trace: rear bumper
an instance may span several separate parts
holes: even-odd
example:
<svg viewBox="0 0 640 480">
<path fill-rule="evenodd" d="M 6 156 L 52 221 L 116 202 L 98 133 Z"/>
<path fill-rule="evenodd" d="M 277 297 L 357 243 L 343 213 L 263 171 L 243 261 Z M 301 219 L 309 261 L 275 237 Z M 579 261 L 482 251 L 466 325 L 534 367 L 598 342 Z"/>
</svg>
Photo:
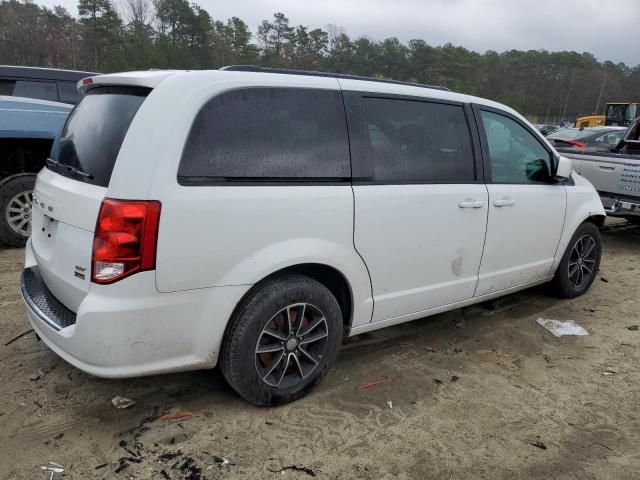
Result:
<svg viewBox="0 0 640 480">
<path fill-rule="evenodd" d="M 614 216 L 628 217 L 631 216 L 640 216 L 640 199 L 636 201 L 627 199 L 619 199 L 602 195 L 601 199 L 607 215 Z"/>
<path fill-rule="evenodd" d="M 155 287 L 155 272 L 141 272 L 113 285 L 93 285 L 75 315 L 75 322 L 64 325 L 56 315 L 60 312 L 46 307 L 57 302 L 43 283 L 38 289 L 26 286 L 21 289 L 28 319 L 37 334 L 55 353 L 74 366 L 95 376 L 110 378 L 130 377 L 197 369 L 215 367 L 226 323 L 236 305 L 250 286 L 219 287 L 173 293 L 159 293 Z M 28 275 L 28 267 L 22 277 Z M 42 302 L 45 297 L 50 303 Z"/>
<path fill-rule="evenodd" d="M 75 324 L 76 320 L 76 314 L 61 303 L 47 288 L 37 266 L 24 268 L 21 278 L 21 293 L 24 301 L 30 311 L 41 321 L 57 331 Z"/>
</svg>

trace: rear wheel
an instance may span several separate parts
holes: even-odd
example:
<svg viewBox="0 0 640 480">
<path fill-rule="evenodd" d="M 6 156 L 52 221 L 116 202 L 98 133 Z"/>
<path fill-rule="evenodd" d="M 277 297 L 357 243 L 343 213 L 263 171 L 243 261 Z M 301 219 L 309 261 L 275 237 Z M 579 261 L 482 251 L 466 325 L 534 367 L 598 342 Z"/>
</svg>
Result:
<svg viewBox="0 0 640 480">
<path fill-rule="evenodd" d="M 23 247 L 31 233 L 31 214 L 33 191 L 36 178 L 36 174 L 26 173 L 9 176 L 0 183 L 0 204 L 2 211 L 0 222 L 0 241 L 7 245 L 14 247 Z"/>
<path fill-rule="evenodd" d="M 303 396 L 313 388 L 327 371 L 337 356 L 342 337 L 343 322 L 340 307 L 335 297 L 324 285 L 308 277 L 296 274 L 288 274 L 268 280 L 256 287 L 242 303 L 233 317 L 225 335 L 220 359 L 221 369 L 229 384 L 243 397 L 256 405 L 267 406 L 287 403 Z"/>
<path fill-rule="evenodd" d="M 565 298 L 573 298 L 584 294 L 592 284 L 599 269 L 602 248 L 599 230 L 594 224 L 587 222 L 578 227 L 574 234 L 557 269 L 554 281 L 555 290 L 558 295 Z"/>
</svg>

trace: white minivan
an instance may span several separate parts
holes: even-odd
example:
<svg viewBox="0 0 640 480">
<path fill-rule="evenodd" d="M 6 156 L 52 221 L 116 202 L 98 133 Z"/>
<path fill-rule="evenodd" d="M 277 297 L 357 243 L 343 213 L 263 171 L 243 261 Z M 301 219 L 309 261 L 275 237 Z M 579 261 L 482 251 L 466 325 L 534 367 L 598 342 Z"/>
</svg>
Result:
<svg viewBox="0 0 640 480">
<path fill-rule="evenodd" d="M 150 71 L 102 75 L 84 79 L 79 86 L 86 95 L 71 113 L 34 190 L 32 228 L 20 287 L 33 330 L 60 356 L 82 370 L 101 377 L 128 377 L 219 366 L 229 383 L 242 397 L 258 405 L 272 405 L 298 399 L 316 385 L 335 359 L 343 338 L 464 306 L 553 280 L 558 295 L 569 298 L 586 292 L 600 267 L 601 245 L 598 229 L 606 216 L 597 194 L 523 117 L 503 105 L 440 88 L 340 75 L 263 69 L 254 67 L 230 67 L 216 71 Z"/>
</svg>

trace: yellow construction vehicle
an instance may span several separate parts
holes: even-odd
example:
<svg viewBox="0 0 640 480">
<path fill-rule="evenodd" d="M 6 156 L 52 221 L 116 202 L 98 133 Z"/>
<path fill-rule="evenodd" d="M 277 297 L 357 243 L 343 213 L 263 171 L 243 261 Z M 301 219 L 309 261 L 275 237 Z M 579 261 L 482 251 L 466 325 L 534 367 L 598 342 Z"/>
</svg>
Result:
<svg viewBox="0 0 640 480">
<path fill-rule="evenodd" d="M 640 116 L 640 103 L 620 102 L 608 103 L 604 115 L 593 115 L 581 117 L 576 120 L 575 127 L 580 128 L 587 128 L 601 126 L 629 126 L 634 119 Z"/>
</svg>

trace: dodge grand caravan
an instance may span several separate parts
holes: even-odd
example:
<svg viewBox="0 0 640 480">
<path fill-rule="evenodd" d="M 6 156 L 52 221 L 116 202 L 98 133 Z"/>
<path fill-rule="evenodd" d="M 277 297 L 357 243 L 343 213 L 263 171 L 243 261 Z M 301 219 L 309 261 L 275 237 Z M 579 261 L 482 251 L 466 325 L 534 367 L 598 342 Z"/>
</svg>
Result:
<svg viewBox="0 0 640 480">
<path fill-rule="evenodd" d="M 39 336 L 61 357 L 86 372 L 103 377 L 126 377 L 219 366 L 231 386 L 249 402 L 268 406 L 300 398 L 316 384 L 335 360 L 343 338 L 475 303 L 552 280 L 558 295 L 569 298 L 583 294 L 593 282 L 600 263 L 601 243 L 597 227 L 606 215 L 596 192 L 521 115 L 503 105 L 437 88 L 337 75 L 234 67 L 221 71 L 149 71 L 94 76 L 79 83 L 85 96 L 70 115 L 45 168 L 39 173 L 34 194 L 32 235 L 28 243 L 21 288 L 29 320 Z"/>
</svg>

